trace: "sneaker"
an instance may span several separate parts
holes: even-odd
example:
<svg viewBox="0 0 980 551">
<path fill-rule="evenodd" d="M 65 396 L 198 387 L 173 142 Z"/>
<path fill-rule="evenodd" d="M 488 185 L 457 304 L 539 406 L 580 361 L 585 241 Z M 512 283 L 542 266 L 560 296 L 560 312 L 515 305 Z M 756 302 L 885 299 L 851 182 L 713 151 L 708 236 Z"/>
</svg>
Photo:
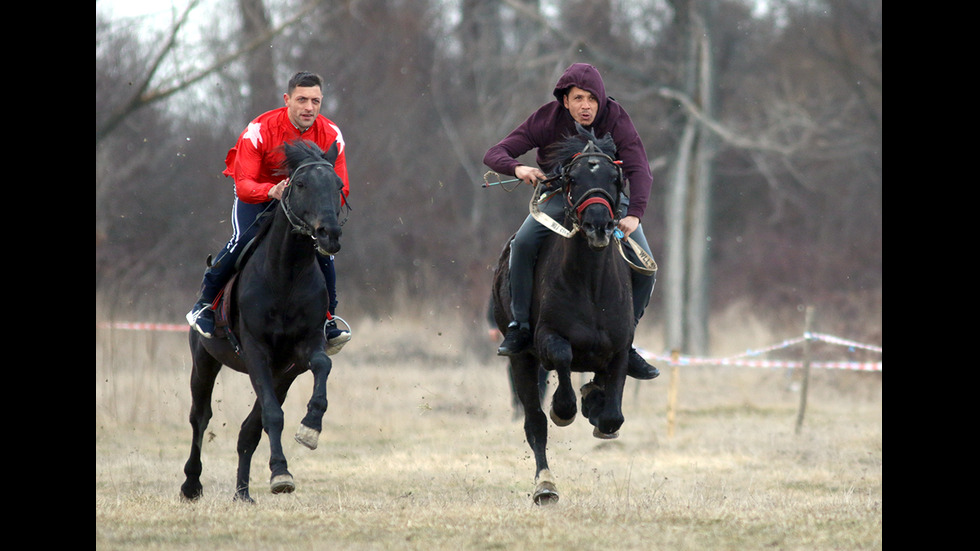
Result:
<svg viewBox="0 0 980 551">
<path fill-rule="evenodd" d="M 198 301 L 187 314 L 186 318 L 190 326 L 200 333 L 203 336 L 211 339 L 214 333 L 215 325 L 214 311 L 211 307 L 210 303 L 203 301 Z"/>
<path fill-rule="evenodd" d="M 658 369 L 645 361 L 638 353 L 635 348 L 631 348 L 628 360 L 628 376 L 641 380 L 648 380 L 656 378 L 660 373 Z"/>
<path fill-rule="evenodd" d="M 498 348 L 497 355 L 509 356 L 518 354 L 524 351 L 530 346 L 532 339 L 531 331 L 527 328 L 521 327 L 519 323 L 515 321 L 509 324 L 506 333 L 504 341 Z"/>
<path fill-rule="evenodd" d="M 345 344 L 351 340 L 352 336 L 350 332 L 337 327 L 336 319 L 331 319 L 326 322 L 324 326 L 324 334 L 327 344 L 326 355 L 333 355 L 339 352 Z"/>
</svg>

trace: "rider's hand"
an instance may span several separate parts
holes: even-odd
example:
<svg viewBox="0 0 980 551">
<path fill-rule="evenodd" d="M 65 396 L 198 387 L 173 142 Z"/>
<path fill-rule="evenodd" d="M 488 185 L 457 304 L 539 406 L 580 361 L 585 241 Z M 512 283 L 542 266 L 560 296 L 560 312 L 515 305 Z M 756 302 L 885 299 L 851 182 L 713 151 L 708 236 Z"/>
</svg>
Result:
<svg viewBox="0 0 980 551">
<path fill-rule="evenodd" d="M 268 196 L 270 199 L 274 199 L 281 200 L 282 194 L 284 189 L 288 182 L 288 179 L 286 179 L 281 181 L 269 189 Z"/>
<path fill-rule="evenodd" d="M 624 239 L 637 229 L 640 223 L 640 219 L 635 216 L 630 215 L 623 218 L 619 221 L 618 228 L 622 231 L 624 235 Z"/>
<path fill-rule="evenodd" d="M 515 177 L 530 185 L 534 185 L 539 181 L 547 179 L 545 175 L 539 168 L 524 165 L 520 165 L 515 168 Z"/>
</svg>

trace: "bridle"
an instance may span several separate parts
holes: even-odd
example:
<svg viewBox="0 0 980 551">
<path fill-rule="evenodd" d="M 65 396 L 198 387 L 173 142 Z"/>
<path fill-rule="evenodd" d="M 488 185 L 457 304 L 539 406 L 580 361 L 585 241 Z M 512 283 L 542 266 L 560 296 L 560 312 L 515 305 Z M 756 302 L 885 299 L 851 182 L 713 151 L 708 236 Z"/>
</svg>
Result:
<svg viewBox="0 0 980 551">
<path fill-rule="evenodd" d="M 543 186 L 540 182 L 536 188 L 531 200 L 530 209 L 532 215 L 536 220 L 563 237 L 569 238 L 581 229 L 582 215 L 585 209 L 595 203 L 605 206 L 614 222 L 618 221 L 614 205 L 619 205 L 619 196 L 623 195 L 624 183 L 621 162 L 602 152 L 590 141 L 583 150 L 559 167 L 558 174 L 545 182 L 557 182 L 549 188 L 542 199 Z M 570 172 L 576 164 L 592 157 L 603 158 L 617 168 L 616 188 L 618 197 L 614 197 L 610 192 L 602 188 L 590 188 L 576 199 L 572 197 L 572 180 Z M 568 229 L 544 213 L 539 210 L 539 204 L 550 199 L 559 191 L 564 191 L 566 219 L 572 219 L 572 230 Z"/>
<path fill-rule="evenodd" d="M 281 197 L 280 204 L 287 219 L 295 231 L 304 235 L 310 236 L 314 236 L 314 229 L 305 221 L 295 214 L 289 204 L 290 192 L 293 186 L 287 183 Z M 302 169 L 323 165 L 334 171 L 334 164 L 325 160 L 316 160 L 303 163 L 293 170 L 290 179 L 295 179 L 296 176 Z M 339 225 L 343 226 L 349 215 L 350 208 L 347 202 L 347 197 L 341 189 L 341 205 L 347 205 L 347 210 L 343 219 L 339 221 Z M 342 207 L 338 208 L 338 216 L 340 211 Z"/>
<path fill-rule="evenodd" d="M 599 204 L 606 206 L 614 222 L 619 222 L 614 205 L 619 206 L 619 197 L 623 196 L 625 183 L 623 177 L 621 162 L 598 150 L 591 140 L 583 151 L 576 154 L 559 168 L 559 174 L 544 181 L 558 183 L 549 187 L 543 198 L 541 193 L 546 186 L 543 181 L 536 186 L 529 207 L 530 213 L 538 222 L 565 238 L 570 238 L 581 229 L 581 219 L 583 211 L 590 205 Z M 571 194 L 571 182 L 570 171 L 575 164 L 591 157 L 599 157 L 607 160 L 617 168 L 616 188 L 618 197 L 614 197 L 607 190 L 600 188 L 591 188 L 574 200 Z M 620 254 L 633 270 L 648 275 L 655 274 L 658 268 L 654 259 L 650 256 L 629 236 L 625 236 L 616 228 L 616 242 Z M 548 200 L 563 189 L 566 200 L 566 219 L 572 219 L 572 229 L 570 230 L 540 210 L 539 205 Z M 637 265 L 626 256 L 622 243 L 624 239 L 637 256 L 641 264 Z"/>
<path fill-rule="evenodd" d="M 595 147 L 591 141 L 583 151 L 575 155 L 561 167 L 559 179 L 564 183 L 567 204 L 566 213 L 574 213 L 573 222 L 577 228 L 581 222 L 583 212 L 589 205 L 598 204 L 605 206 L 614 222 L 618 220 L 614 206 L 619 204 L 619 197 L 623 192 L 624 183 L 621 166 L 622 162 L 614 159 L 607 154 L 597 151 L 589 151 Z M 570 171 L 576 164 L 591 157 L 597 157 L 606 160 L 617 168 L 616 186 L 617 190 L 617 197 L 613 197 L 605 188 L 592 188 L 581 194 L 578 199 L 573 201 L 571 186 Z"/>
</svg>

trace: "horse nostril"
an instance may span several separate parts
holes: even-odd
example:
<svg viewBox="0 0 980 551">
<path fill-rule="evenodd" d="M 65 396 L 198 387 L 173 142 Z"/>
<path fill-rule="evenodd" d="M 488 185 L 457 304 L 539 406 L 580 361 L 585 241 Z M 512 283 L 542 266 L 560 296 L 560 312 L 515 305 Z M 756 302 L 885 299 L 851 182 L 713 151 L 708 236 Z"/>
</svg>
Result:
<svg viewBox="0 0 980 551">
<path fill-rule="evenodd" d="M 342 234 L 342 229 L 338 226 L 327 227 L 323 226 L 316 227 L 315 233 L 318 238 L 330 238 L 328 237 L 340 238 Z"/>
</svg>

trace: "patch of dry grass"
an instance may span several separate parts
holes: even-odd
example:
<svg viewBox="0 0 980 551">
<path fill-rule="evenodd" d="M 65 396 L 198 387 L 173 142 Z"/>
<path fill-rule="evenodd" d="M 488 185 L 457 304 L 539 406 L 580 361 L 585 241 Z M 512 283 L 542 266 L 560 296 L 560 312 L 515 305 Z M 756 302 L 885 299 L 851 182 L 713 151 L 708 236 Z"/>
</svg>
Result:
<svg viewBox="0 0 980 551">
<path fill-rule="evenodd" d="M 880 549 L 882 545 L 882 430 L 880 374 L 815 372 L 802 433 L 794 434 L 798 393 L 788 390 L 785 372 L 736 368 L 685 368 L 681 373 L 676 433 L 666 437 L 667 372 L 654 382 L 628 382 L 625 403 L 626 422 L 617 441 L 598 441 L 582 417 L 567 428 L 550 427 L 549 458 L 562 499 L 553 508 L 532 505 L 534 464 L 519 421 L 513 420 L 504 364 L 468 321 L 434 322 L 447 317 L 405 316 L 402 324 L 391 319 L 355 321 L 355 340 L 337 357 L 328 385 L 330 403 L 318 449 L 311 452 L 290 439 L 283 443 L 298 487 L 292 495 L 271 495 L 268 490 L 268 444 L 264 438 L 252 466 L 254 507 L 232 502 L 237 431 L 254 398 L 246 376 L 225 370 L 215 390 L 215 413 L 204 450 L 204 498 L 191 504 L 178 497 L 190 436 L 186 334 L 96 331 L 96 544 L 98 549 L 351 549 L 656 549 Z M 307 373 L 298 379 L 285 403 L 287 435 L 299 424 L 313 382 Z M 745 348 L 769 343 L 745 342 Z"/>
</svg>

